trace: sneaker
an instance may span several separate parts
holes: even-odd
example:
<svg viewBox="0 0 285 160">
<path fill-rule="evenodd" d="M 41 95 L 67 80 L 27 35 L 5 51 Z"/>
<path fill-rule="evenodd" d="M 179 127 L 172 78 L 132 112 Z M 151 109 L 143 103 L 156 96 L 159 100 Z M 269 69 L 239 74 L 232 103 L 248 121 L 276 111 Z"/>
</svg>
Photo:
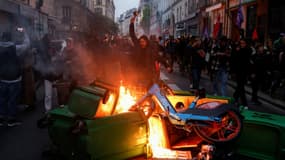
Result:
<svg viewBox="0 0 285 160">
<path fill-rule="evenodd" d="M 22 122 L 14 119 L 13 120 L 9 120 L 7 121 L 7 125 L 8 127 L 12 127 L 17 126 L 22 124 Z"/>
</svg>

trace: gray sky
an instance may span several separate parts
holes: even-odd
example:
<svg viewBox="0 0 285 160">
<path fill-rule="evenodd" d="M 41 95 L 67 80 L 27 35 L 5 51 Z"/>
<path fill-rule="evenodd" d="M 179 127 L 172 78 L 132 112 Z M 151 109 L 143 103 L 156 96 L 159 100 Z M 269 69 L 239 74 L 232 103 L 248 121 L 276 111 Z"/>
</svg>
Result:
<svg viewBox="0 0 285 160">
<path fill-rule="evenodd" d="M 119 17 L 120 15 L 121 14 L 126 11 L 133 8 L 137 8 L 139 3 L 139 0 L 114 0 L 115 8 L 116 8 L 115 13 L 115 17 Z"/>
</svg>

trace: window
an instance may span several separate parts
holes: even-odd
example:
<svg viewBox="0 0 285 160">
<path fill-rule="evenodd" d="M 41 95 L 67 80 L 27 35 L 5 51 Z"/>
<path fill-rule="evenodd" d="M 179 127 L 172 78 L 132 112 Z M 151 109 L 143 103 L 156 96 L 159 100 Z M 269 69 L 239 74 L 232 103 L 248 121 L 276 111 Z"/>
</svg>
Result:
<svg viewBox="0 0 285 160">
<path fill-rule="evenodd" d="M 184 7 L 186 8 L 184 9 L 185 17 L 187 14 L 187 8 L 188 10 L 187 5 L 188 5 L 186 1 Z"/>
<path fill-rule="evenodd" d="M 87 3 L 86 0 L 80 0 L 81 5 L 86 6 Z"/>
<path fill-rule="evenodd" d="M 178 18 L 179 12 L 179 8 L 177 8 L 176 11 L 177 12 L 176 15 Z"/>
<path fill-rule="evenodd" d="M 191 0 L 188 0 L 188 16 L 191 12 L 191 8 L 192 4 L 191 5 Z"/>
<path fill-rule="evenodd" d="M 99 8 L 95 8 L 94 11 L 96 13 L 102 15 L 103 13 L 103 9 L 98 7 Z"/>
<path fill-rule="evenodd" d="M 63 23 L 70 23 L 71 19 L 71 8 L 68 6 L 63 6 L 62 9 L 63 13 L 62 11 L 63 19 Z"/>
<path fill-rule="evenodd" d="M 179 16 L 180 22 L 182 19 L 182 6 L 180 6 L 179 13 L 180 11 Z"/>
<path fill-rule="evenodd" d="M 102 5 L 102 0 L 96 0 L 96 5 Z"/>
</svg>

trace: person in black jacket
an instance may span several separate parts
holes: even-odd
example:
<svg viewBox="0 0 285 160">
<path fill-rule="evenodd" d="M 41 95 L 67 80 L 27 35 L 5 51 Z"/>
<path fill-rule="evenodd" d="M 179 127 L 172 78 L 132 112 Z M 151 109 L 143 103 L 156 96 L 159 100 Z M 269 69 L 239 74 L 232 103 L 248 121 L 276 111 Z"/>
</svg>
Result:
<svg viewBox="0 0 285 160">
<path fill-rule="evenodd" d="M 24 29 L 20 31 L 24 33 L 24 39 L 21 44 L 16 44 L 12 41 L 12 37 L 10 32 L 5 32 L 2 36 L 2 40 L 0 43 L 0 126 L 6 125 L 10 127 L 22 124 L 17 118 L 17 103 L 21 92 L 22 70 L 22 64 L 20 59 L 29 47 L 30 41 L 27 34 Z"/>
<path fill-rule="evenodd" d="M 233 73 L 235 74 L 237 86 L 236 87 L 233 96 L 237 103 L 241 100 L 241 102 L 240 104 L 245 107 L 247 107 L 247 101 L 245 93 L 245 85 L 247 80 L 248 72 L 250 68 L 250 59 L 252 51 L 250 47 L 247 45 L 247 41 L 245 39 L 241 39 L 239 42 L 238 46 L 235 48 L 232 59 L 233 59 L 232 64 L 233 62 L 232 67 Z"/>
<path fill-rule="evenodd" d="M 265 54 L 263 45 L 259 44 L 256 48 L 256 54 L 252 55 L 251 60 L 251 75 L 250 75 L 252 91 L 252 97 L 251 102 L 254 104 L 259 105 L 263 104 L 259 101 L 258 96 L 258 92 L 261 87 L 263 81 L 266 74 L 267 68 L 265 67 L 269 67 L 265 64 L 267 64 L 267 55 Z"/>
<path fill-rule="evenodd" d="M 152 50 L 152 46 L 151 43 L 146 35 L 142 35 L 141 37 L 137 38 L 135 34 L 135 30 L 134 23 L 137 15 L 135 13 L 134 15 L 131 19 L 129 29 L 130 36 L 134 45 L 133 51 L 134 51 L 132 59 L 133 65 L 133 69 L 135 73 L 135 77 L 133 80 L 142 84 L 148 86 L 150 85 L 157 80 L 156 78 L 157 73 L 155 65 L 156 63 L 154 62 L 158 61 L 165 65 L 167 64 L 160 58 L 158 54 L 156 54 L 155 50 Z M 171 67 L 167 67 L 168 71 L 171 71 Z"/>
</svg>

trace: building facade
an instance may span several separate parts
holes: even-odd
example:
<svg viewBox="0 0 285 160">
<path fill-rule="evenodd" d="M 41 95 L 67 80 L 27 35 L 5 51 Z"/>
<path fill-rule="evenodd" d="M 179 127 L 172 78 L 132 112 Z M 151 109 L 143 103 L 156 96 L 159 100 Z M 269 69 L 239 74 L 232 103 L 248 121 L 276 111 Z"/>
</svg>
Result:
<svg viewBox="0 0 285 160">
<path fill-rule="evenodd" d="M 256 29 L 260 41 L 263 41 L 269 38 L 277 38 L 280 32 L 285 32 L 285 22 L 284 18 L 276 18 L 285 16 L 285 1 L 280 2 L 265 0 L 141 0 L 141 5 L 149 5 L 151 9 L 149 29 L 151 34 L 158 34 L 167 37 L 171 36 L 178 37 L 184 35 L 193 35 L 197 36 L 218 38 L 223 35 L 235 40 L 244 37 L 251 38 Z M 242 20 L 238 26 L 237 24 L 237 16 L 242 15 Z"/>
<path fill-rule="evenodd" d="M 37 3 L 39 2 L 35 0 L 0 0 L 0 35 L 4 32 L 9 32 L 14 33 L 15 28 L 18 27 L 24 27 L 27 31 L 32 39 L 37 39 L 41 38 L 44 34 L 48 33 L 48 15 L 40 10 L 40 8 Z"/>
<path fill-rule="evenodd" d="M 134 12 L 138 10 L 135 8 L 131 8 L 133 9 L 128 10 L 120 15 L 118 22 L 119 26 L 119 29 L 120 33 L 118 33 L 122 36 L 128 36 L 129 34 L 129 28 L 130 20 L 133 15 Z M 140 26 L 138 25 L 139 21 L 137 18 L 137 20 L 136 27 L 135 27 L 137 34 L 139 33 L 137 32 L 138 30 L 137 26 Z"/>
<path fill-rule="evenodd" d="M 90 10 L 94 13 L 96 13 L 107 17 L 113 20 L 114 22 L 115 18 L 115 6 L 113 0 L 91 0 L 93 1 L 93 5 L 90 6 L 91 9 Z M 92 7 L 94 8 L 91 8 Z"/>
<path fill-rule="evenodd" d="M 89 30 L 88 23 L 87 19 L 91 12 L 89 14 L 87 7 L 87 3 L 83 3 L 83 1 L 77 0 L 47 0 L 43 1 L 39 0 L 0 0 L 0 34 L 4 32 L 13 32 L 14 28 L 20 26 L 27 29 L 32 40 L 33 39 L 40 39 L 46 34 L 48 34 L 54 39 L 64 38 L 65 37 L 72 32 L 85 32 Z"/>
<path fill-rule="evenodd" d="M 162 18 L 161 31 L 162 31 L 161 33 L 165 39 L 166 38 L 172 36 L 175 34 L 175 16 L 173 7 L 176 1 L 177 0 L 166 0 L 163 5 L 162 8 L 163 9 L 162 11 L 161 20 Z"/>
<path fill-rule="evenodd" d="M 150 30 L 149 28 L 150 35 L 160 35 L 161 31 L 160 29 L 161 23 L 161 17 L 162 11 L 160 7 L 159 9 L 159 5 L 161 5 L 163 1 L 164 0 L 153 0 L 150 5 Z"/>
</svg>

